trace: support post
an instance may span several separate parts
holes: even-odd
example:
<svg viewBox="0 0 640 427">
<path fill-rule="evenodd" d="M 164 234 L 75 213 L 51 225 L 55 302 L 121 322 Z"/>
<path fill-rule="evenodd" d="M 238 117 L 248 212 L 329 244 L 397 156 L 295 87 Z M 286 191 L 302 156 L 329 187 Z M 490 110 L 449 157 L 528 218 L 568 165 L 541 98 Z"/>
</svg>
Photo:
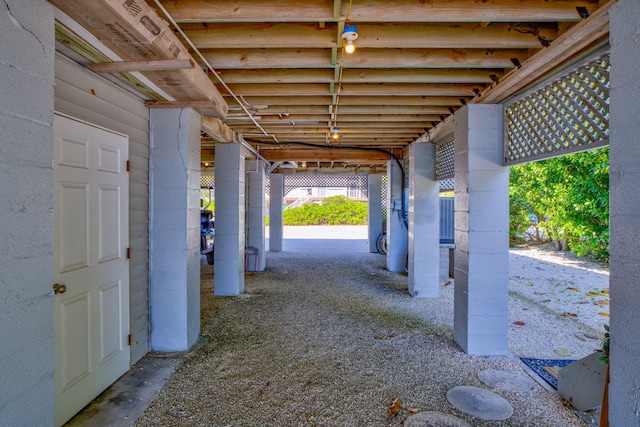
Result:
<svg viewBox="0 0 640 427">
<path fill-rule="evenodd" d="M 151 167 L 150 199 L 151 207 L 150 236 L 150 292 L 151 348 L 156 351 L 186 351 L 197 341 L 200 330 L 200 224 L 199 220 L 200 198 L 200 115 L 192 109 L 150 109 Z"/>
<path fill-rule="evenodd" d="M 0 359 L 2 363 L 2 378 L 0 385 L 0 423 L 7 425 L 54 425 L 54 301 L 62 297 L 48 297 L 54 283 L 53 200 L 54 196 L 53 177 L 54 65 L 55 49 L 53 8 L 51 3 L 34 0 L 10 0 L 3 3 L 0 21 L 2 28 L 2 42 L 0 66 L 0 199 L 0 287 L 2 294 L 0 305 Z"/>
<path fill-rule="evenodd" d="M 382 175 L 378 174 L 368 174 L 368 233 L 369 249 L 371 253 L 376 253 L 378 252 L 376 244 L 378 236 L 382 233 L 383 229 L 382 224 L 382 196 L 381 192 L 382 184 Z"/>
<path fill-rule="evenodd" d="M 387 245 L 388 249 L 387 254 L 387 269 L 392 272 L 406 272 L 407 258 L 408 243 L 407 230 L 403 218 L 403 203 L 406 199 L 403 196 L 403 175 L 400 165 L 394 160 L 389 160 L 387 168 Z"/>
<path fill-rule="evenodd" d="M 488 105 L 470 104 L 455 112 L 454 149 L 455 153 L 455 266 L 454 321 L 454 339 L 463 350 L 471 355 L 504 355 L 508 353 L 508 240 L 509 222 L 508 167 L 503 167 L 503 105 Z"/>
<path fill-rule="evenodd" d="M 284 188 L 284 174 L 269 174 L 270 184 L 270 202 L 269 211 L 270 215 L 269 228 L 269 252 L 281 252 L 283 243 L 283 210 Z"/>
<path fill-rule="evenodd" d="M 409 179 L 409 218 L 408 241 L 409 252 L 408 271 L 408 283 L 409 293 L 415 297 L 423 297 L 436 298 L 440 296 L 439 275 L 440 260 L 439 233 L 439 185 L 435 178 L 435 145 L 430 143 L 414 143 L 409 146 L 409 162 L 410 166 Z"/>
<path fill-rule="evenodd" d="M 609 424 L 613 426 L 637 425 L 640 405 L 640 377 L 637 373 L 640 366 L 640 342 L 638 338 L 640 319 L 638 312 L 640 297 L 639 281 L 640 277 L 640 196 L 637 190 L 640 179 L 640 136 L 638 132 L 638 119 L 640 112 L 638 101 L 638 83 L 640 79 L 640 56 L 631 52 L 637 52 L 640 27 L 640 3 L 636 0 L 620 0 L 611 7 L 610 16 L 611 73 L 610 106 L 610 294 L 611 298 L 610 315 L 611 341 L 610 345 Z"/>
<path fill-rule="evenodd" d="M 247 180 L 247 247 L 258 248 L 258 262 L 257 267 L 253 261 L 247 263 L 247 270 L 252 272 L 257 271 L 263 271 L 265 267 L 265 219 L 266 215 L 265 208 L 265 162 L 261 160 L 246 160 Z"/>
<path fill-rule="evenodd" d="M 215 238 L 214 265 L 215 278 L 214 285 L 214 295 L 225 296 L 236 296 L 244 292 L 245 223 L 245 160 L 244 149 L 240 144 L 226 143 L 216 143 L 215 148 L 215 183 L 216 187 L 215 222 L 216 233 Z"/>
</svg>

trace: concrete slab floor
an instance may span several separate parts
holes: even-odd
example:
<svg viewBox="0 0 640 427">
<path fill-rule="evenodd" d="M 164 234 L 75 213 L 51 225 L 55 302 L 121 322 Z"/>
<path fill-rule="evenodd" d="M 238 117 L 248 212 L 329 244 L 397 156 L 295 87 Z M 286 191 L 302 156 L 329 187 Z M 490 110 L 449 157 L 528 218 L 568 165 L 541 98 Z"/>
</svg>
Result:
<svg viewBox="0 0 640 427">
<path fill-rule="evenodd" d="M 162 388 L 185 358 L 185 354 L 167 354 L 149 353 L 139 361 L 126 373 L 67 423 L 64 425 L 72 427 L 97 426 L 105 427 L 110 426 L 125 427 L 132 426 L 139 417 L 156 397 Z"/>
</svg>

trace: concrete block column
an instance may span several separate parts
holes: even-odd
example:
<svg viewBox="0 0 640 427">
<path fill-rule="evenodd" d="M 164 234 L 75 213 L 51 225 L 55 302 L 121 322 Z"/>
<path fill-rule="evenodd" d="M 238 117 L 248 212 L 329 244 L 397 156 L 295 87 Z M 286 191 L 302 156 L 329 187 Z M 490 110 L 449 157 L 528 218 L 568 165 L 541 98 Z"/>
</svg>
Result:
<svg viewBox="0 0 640 427">
<path fill-rule="evenodd" d="M 387 244 L 388 248 L 386 264 L 389 271 L 394 272 L 405 272 L 407 264 L 408 238 L 408 230 L 404 223 L 402 216 L 403 190 L 404 192 L 402 171 L 399 164 L 394 160 L 390 160 L 387 165 Z"/>
<path fill-rule="evenodd" d="M 151 144 L 150 165 L 150 296 L 151 348 L 156 351 L 186 351 L 197 341 L 200 330 L 200 184 L 200 115 L 192 109 L 169 108 L 165 109 L 150 109 Z"/>
<path fill-rule="evenodd" d="M 409 146 L 410 167 L 409 198 L 408 257 L 408 283 L 409 293 L 415 297 L 425 297 L 436 298 L 440 296 L 439 275 L 440 258 L 439 235 L 439 184 L 435 178 L 435 145 L 428 143 L 414 143 Z"/>
<path fill-rule="evenodd" d="M 3 2 L 0 23 L 2 30 L 2 42 L 0 68 L 1 93 L 0 98 L 0 261 L 0 286 L 2 293 L 0 304 L 0 358 L 2 365 L 0 388 L 0 423 L 4 425 L 54 425 L 54 298 L 49 296 L 53 282 L 53 216 L 51 212 L 54 194 L 53 179 L 54 63 L 55 48 L 53 11 L 50 3 L 36 0 L 9 0 Z"/>
<path fill-rule="evenodd" d="M 269 226 L 270 230 L 269 243 L 269 252 L 282 252 L 283 236 L 283 210 L 284 188 L 284 174 L 272 174 L 269 175 L 270 183 L 270 204 L 269 209 L 270 217 Z"/>
<path fill-rule="evenodd" d="M 236 296 L 244 291 L 245 214 L 246 207 L 245 196 L 245 153 L 242 145 L 230 143 L 217 143 L 215 147 L 215 169 L 216 201 L 215 210 L 216 228 L 214 262 L 214 294 L 221 296 Z"/>
<path fill-rule="evenodd" d="M 382 223 L 382 196 L 381 192 L 382 186 L 382 175 L 378 174 L 368 174 L 368 235 L 369 249 L 371 253 L 377 253 L 376 240 L 383 230 Z"/>
<path fill-rule="evenodd" d="M 247 246 L 258 248 L 258 261 L 257 269 L 254 262 L 247 263 L 248 271 L 263 271 L 265 267 L 265 219 L 266 215 L 265 188 L 265 161 L 259 160 L 246 160 L 247 182 L 247 227 L 246 232 L 247 242 Z"/>
<path fill-rule="evenodd" d="M 638 414 L 640 406 L 640 342 L 638 335 L 640 320 L 638 313 L 640 306 L 640 242 L 640 196 L 637 190 L 640 183 L 640 137 L 638 130 L 640 79 L 640 58 L 637 54 L 640 29 L 640 3 L 636 0 L 621 0 L 611 7 L 610 18 L 611 71 L 610 108 L 610 292 L 611 299 L 610 314 L 611 341 L 610 355 L 609 422 L 611 426 L 625 426 L 638 425 Z"/>
<path fill-rule="evenodd" d="M 503 106 L 470 104 L 455 112 L 454 149 L 455 153 L 455 273 L 454 316 L 454 339 L 463 350 L 471 355 L 503 355 L 508 353 L 508 240 L 509 222 L 508 167 L 502 166 L 503 152 Z"/>
</svg>

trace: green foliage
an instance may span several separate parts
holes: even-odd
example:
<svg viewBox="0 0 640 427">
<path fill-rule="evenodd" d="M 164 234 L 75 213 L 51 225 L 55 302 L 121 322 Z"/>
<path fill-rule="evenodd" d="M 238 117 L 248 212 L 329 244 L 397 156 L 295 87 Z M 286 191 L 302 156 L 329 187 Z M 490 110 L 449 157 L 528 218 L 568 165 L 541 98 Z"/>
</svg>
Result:
<svg viewBox="0 0 640 427">
<path fill-rule="evenodd" d="M 608 324 L 603 325 L 606 332 L 605 332 L 603 340 L 601 344 L 601 350 L 600 348 L 601 355 L 597 358 L 604 363 L 608 363 L 609 361 L 610 339 L 610 328 Z"/>
<path fill-rule="evenodd" d="M 549 219 L 548 223 L 542 224 L 552 239 L 567 239 L 571 249 L 579 255 L 593 255 L 601 259 L 608 260 L 609 254 L 609 200 L 608 147 L 512 167 L 510 177 L 510 224 L 512 237 L 523 232 L 530 224 L 528 214 L 535 213 L 541 220 L 546 215 Z"/>
<path fill-rule="evenodd" d="M 215 200 L 213 197 L 213 191 L 209 189 L 200 188 L 200 192 L 201 208 L 205 210 L 209 210 L 213 212 L 215 209 Z"/>
<path fill-rule="evenodd" d="M 283 219 L 284 225 L 359 225 L 367 223 L 368 213 L 368 208 L 366 202 L 359 202 L 351 200 L 343 196 L 332 196 L 324 199 L 321 204 L 311 203 L 295 208 L 285 210 L 283 214 Z"/>
</svg>

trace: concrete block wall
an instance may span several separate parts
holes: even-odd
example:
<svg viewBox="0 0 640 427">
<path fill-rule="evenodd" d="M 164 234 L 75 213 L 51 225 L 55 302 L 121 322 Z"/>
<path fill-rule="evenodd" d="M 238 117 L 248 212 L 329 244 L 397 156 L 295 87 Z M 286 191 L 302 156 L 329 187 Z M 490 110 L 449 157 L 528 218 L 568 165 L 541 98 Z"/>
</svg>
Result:
<svg viewBox="0 0 640 427">
<path fill-rule="evenodd" d="M 410 166 L 409 198 L 408 259 L 408 285 L 409 293 L 415 297 L 423 297 L 436 298 L 440 296 L 439 276 L 440 255 L 439 234 L 439 184 L 435 179 L 435 144 L 425 143 L 414 143 L 409 146 Z"/>
<path fill-rule="evenodd" d="M 640 341 L 637 334 L 640 329 L 640 318 L 638 311 L 640 304 L 640 219 L 640 200 L 637 189 L 640 182 L 640 135 L 638 131 L 640 112 L 638 97 L 640 93 L 640 60 L 638 39 L 640 32 L 640 3 L 636 0 L 621 0 L 612 6 L 610 14 L 611 73 L 610 102 L 610 292 L 611 299 L 610 316 L 611 339 L 610 354 L 609 422 L 611 426 L 625 426 L 638 425 L 640 406 Z"/>
<path fill-rule="evenodd" d="M 2 293 L 0 305 L 0 421 L 4 425 L 53 425 L 54 405 L 53 383 L 54 361 L 53 298 L 49 296 L 53 283 L 53 172 L 52 167 L 53 151 L 54 45 L 53 12 L 50 3 L 35 0 L 6 0 L 0 9 L 0 27 L 2 31 L 0 66 L 0 164 L 0 286 Z"/>
<path fill-rule="evenodd" d="M 508 241 L 509 223 L 508 168 L 502 166 L 503 151 L 503 109 L 501 105 L 479 105 L 473 104 L 461 108 L 455 115 L 455 257 L 454 338 L 464 351 L 472 355 L 502 355 L 508 353 Z"/>
<path fill-rule="evenodd" d="M 200 115 L 192 109 L 169 108 L 165 109 L 152 109 L 150 114 L 151 128 L 151 220 L 150 224 L 151 270 L 150 276 L 151 346 L 155 351 L 186 351 L 198 340 L 200 328 L 200 193 Z"/>
</svg>

